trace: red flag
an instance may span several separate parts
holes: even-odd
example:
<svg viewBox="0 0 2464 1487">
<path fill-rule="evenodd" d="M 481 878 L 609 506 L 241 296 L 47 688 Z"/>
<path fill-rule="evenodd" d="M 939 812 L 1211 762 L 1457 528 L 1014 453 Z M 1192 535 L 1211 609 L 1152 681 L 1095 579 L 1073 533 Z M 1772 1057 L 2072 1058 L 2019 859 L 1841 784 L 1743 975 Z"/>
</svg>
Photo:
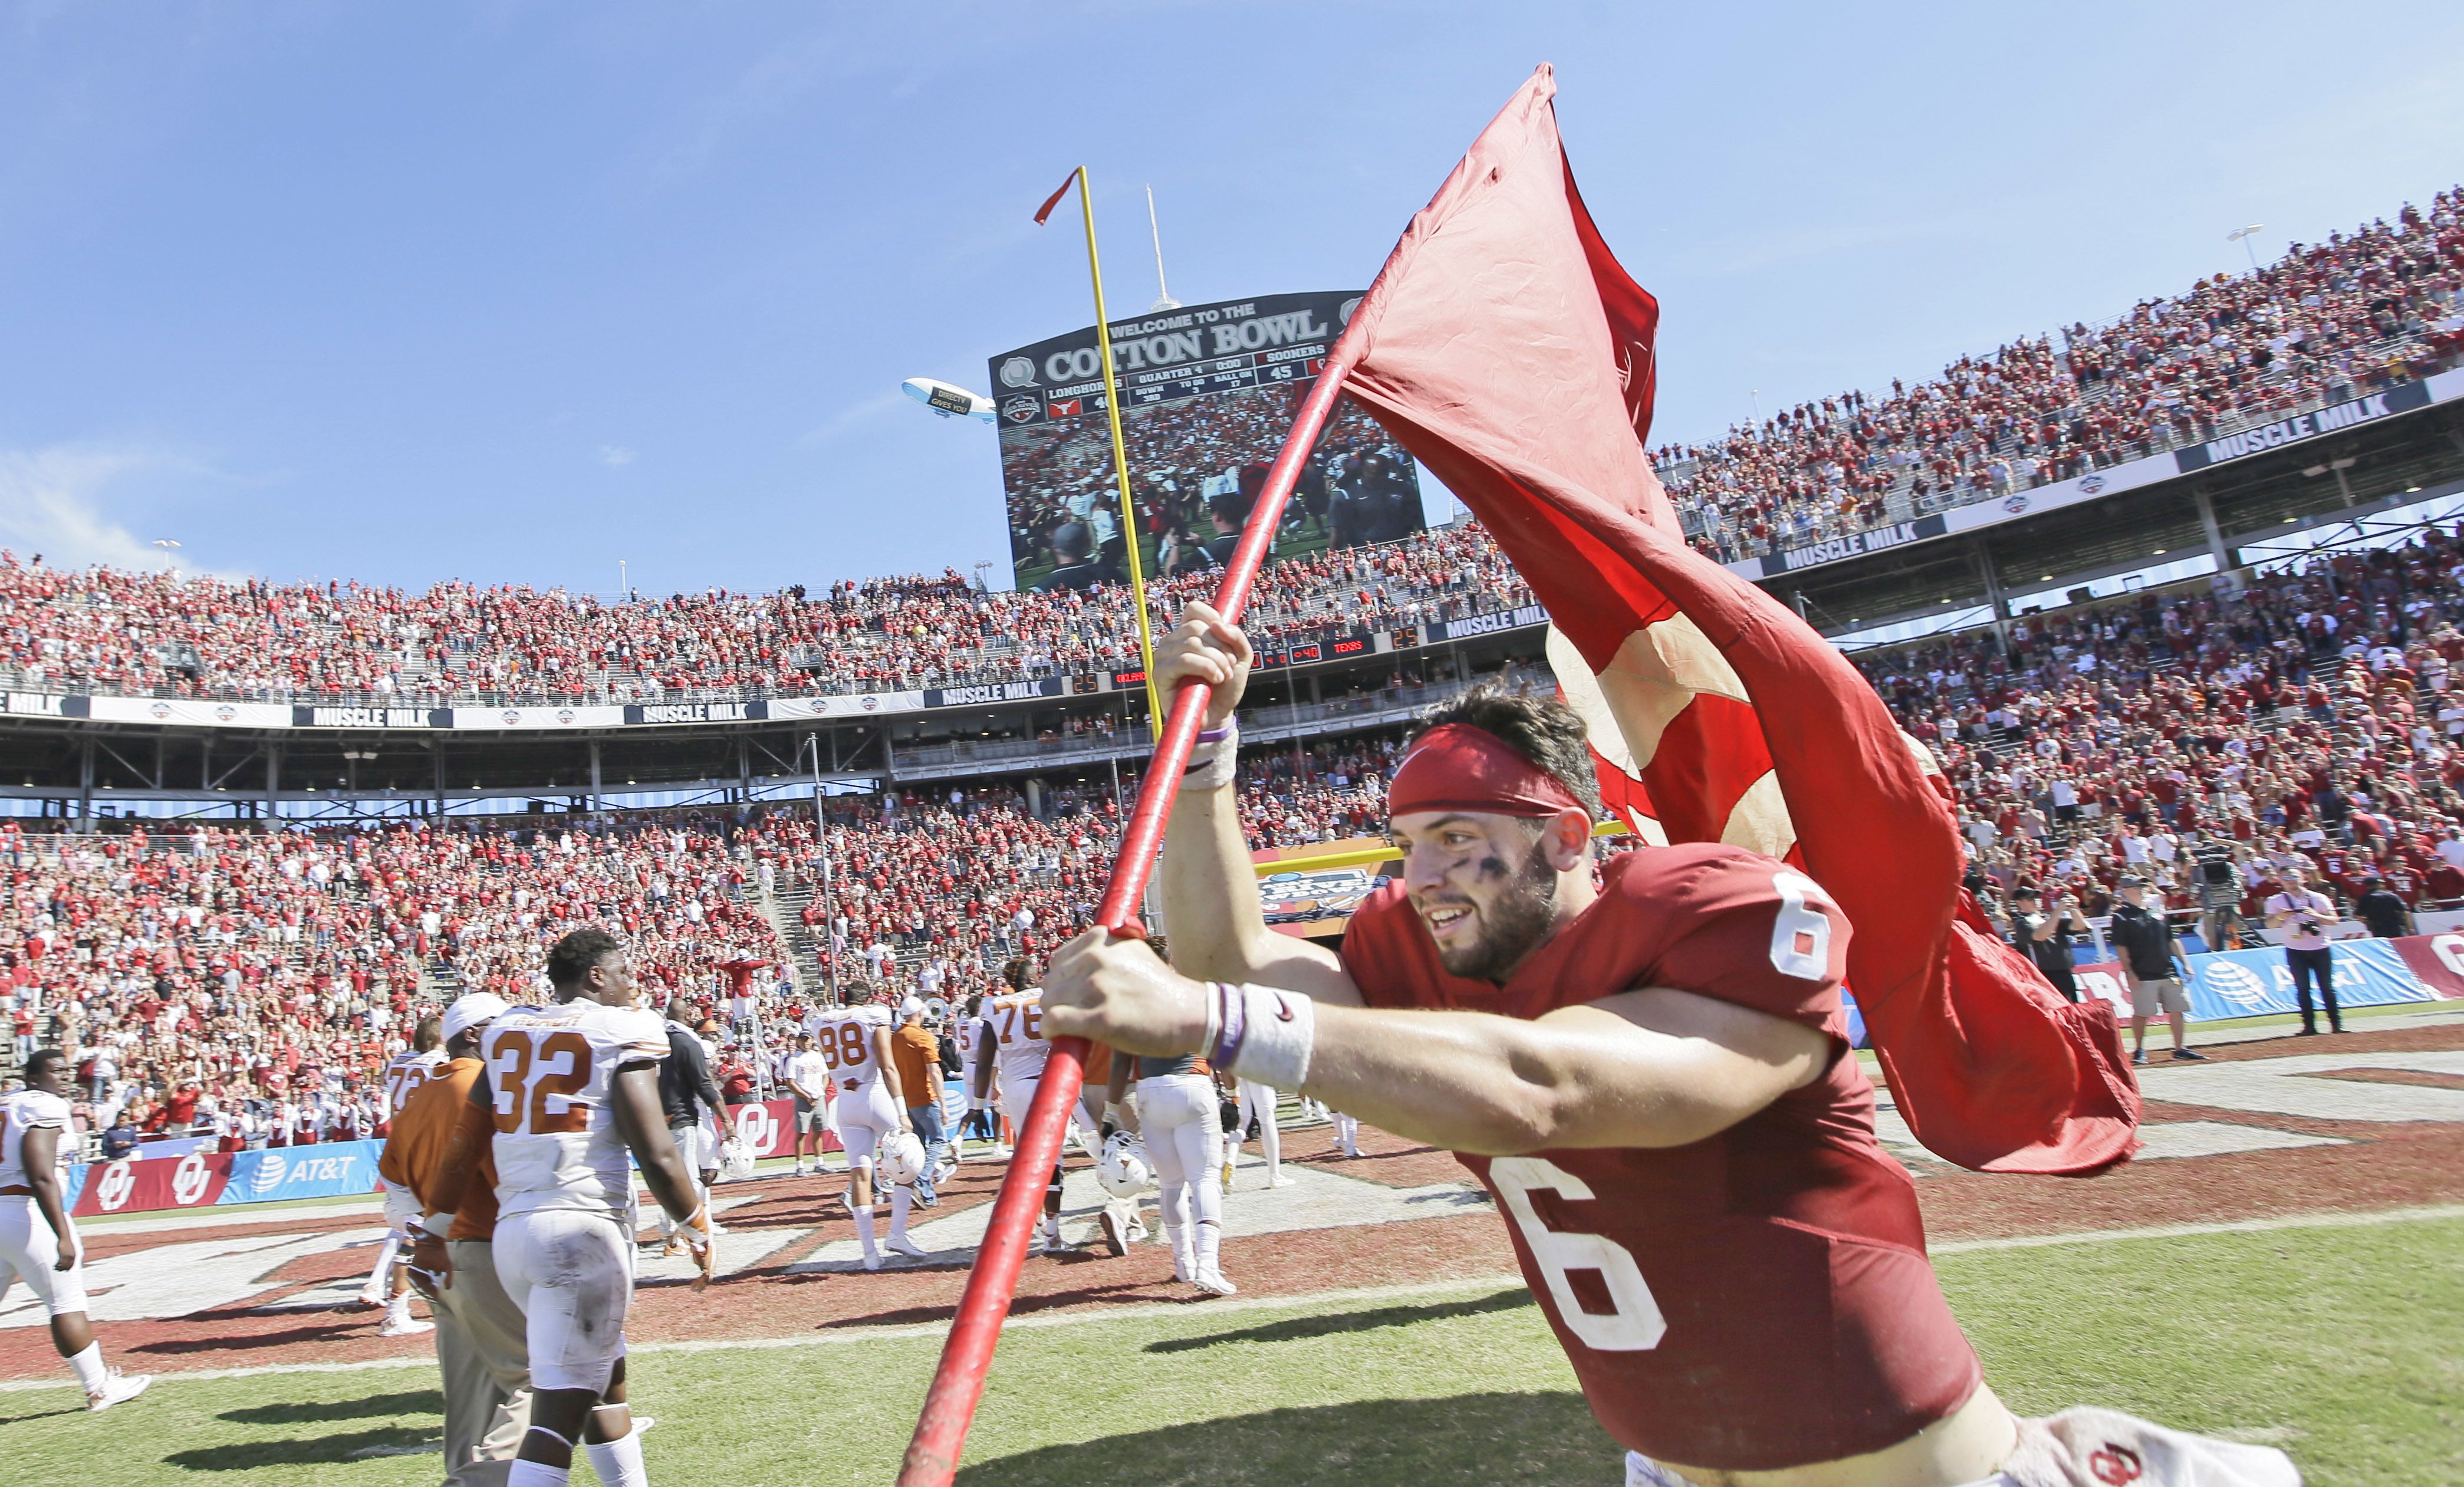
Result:
<svg viewBox="0 0 2464 1487">
<path fill-rule="evenodd" d="M 1034 216 L 1034 223 L 1039 226 L 1045 225 L 1050 215 L 1077 180 L 1077 171 L 1074 167 L 1058 188 L 1045 201 Z"/>
<path fill-rule="evenodd" d="M 1614 260 L 1581 202 L 1556 133 L 1553 73 L 1544 64 L 1489 126 L 1401 240 L 1363 306 L 1365 351 L 1346 387 L 1480 516 L 1553 617 L 1549 651 L 1563 690 L 1588 723 L 1609 799 L 1650 840 L 1725 842 L 1800 864 L 1834 895 L 1855 929 L 1847 973 L 1902 1113 L 1925 1146 L 1964 1167 L 2007 1171 L 2087 1173 L 2131 1152 L 2139 1101 L 2107 1004 L 2067 1005 L 2022 958 L 1961 917 L 1961 858 L 1952 815 L 1927 777 L 1931 765 L 1851 665 L 1784 605 L 1689 550 L 1646 455 L 1659 306 Z"/>
</svg>

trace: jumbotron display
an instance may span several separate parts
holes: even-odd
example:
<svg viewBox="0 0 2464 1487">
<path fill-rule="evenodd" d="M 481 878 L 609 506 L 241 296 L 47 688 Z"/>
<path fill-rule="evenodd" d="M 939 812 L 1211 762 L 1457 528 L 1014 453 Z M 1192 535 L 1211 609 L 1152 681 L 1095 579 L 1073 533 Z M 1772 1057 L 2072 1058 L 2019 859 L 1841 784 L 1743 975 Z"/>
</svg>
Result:
<svg viewBox="0 0 2464 1487">
<path fill-rule="evenodd" d="M 1148 576 L 1182 574 L 1221 566 L 1245 520 L 1261 478 L 1361 295 L 1356 291 L 1273 295 L 1165 310 L 1111 326 L 1142 563 Z M 1002 471 L 1017 586 L 1023 590 L 1076 589 L 1127 578 L 1127 550 L 1115 487 L 1099 348 L 1091 326 L 991 358 L 990 371 L 1001 420 Z M 1424 526 L 1415 462 L 1375 421 L 1345 398 L 1315 449 L 1274 542 L 1277 557 L 1402 537 Z"/>
</svg>

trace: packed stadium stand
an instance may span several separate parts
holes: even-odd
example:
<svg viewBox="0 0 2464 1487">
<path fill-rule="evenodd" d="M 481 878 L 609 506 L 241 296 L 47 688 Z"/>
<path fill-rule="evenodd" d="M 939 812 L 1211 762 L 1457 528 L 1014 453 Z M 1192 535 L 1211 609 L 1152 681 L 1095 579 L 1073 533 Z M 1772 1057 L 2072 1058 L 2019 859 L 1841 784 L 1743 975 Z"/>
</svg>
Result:
<svg viewBox="0 0 2464 1487">
<path fill-rule="evenodd" d="M 2382 220 L 2317 246 L 2293 245 L 2281 260 L 2257 272 L 2203 278 L 2183 295 L 2145 300 L 2115 320 L 2091 327 L 2083 322 L 1954 361 L 1935 380 L 1910 385 L 1894 379 L 1889 398 L 1853 391 L 1805 403 L 1712 444 L 1665 447 L 1654 456 L 1699 550 L 1727 561 L 1780 547 L 1798 546 L 2074 477 L 2097 468 L 2213 439 L 2238 424 L 2262 423 L 2442 370 L 2464 349 L 2464 321 L 2454 297 L 2464 279 L 2464 199 L 2453 189 L 2435 196 L 2427 215 L 2408 205 L 2393 227 Z"/>
<path fill-rule="evenodd" d="M 1008 955 L 1044 953 L 1089 921 L 1145 753 L 1135 624 L 1126 592 L 988 593 L 953 573 L 776 592 L 618 599 L 455 583 L 407 591 L 55 566 L 0 553 L 0 792 L 46 814 L 0 820 L 0 994 L 11 1061 L 41 1041 L 75 1050 L 89 1137 L 123 1114 L 154 1135 L 196 1129 L 230 1145 L 339 1139 L 385 1118 L 375 1076 L 423 1015 L 464 987 L 522 991 L 549 942 L 580 921 L 620 927 L 652 988 L 688 998 L 730 1043 L 722 1079 L 759 1083 L 779 1017 L 860 986 L 957 996 L 986 986 Z M 2375 876 L 2415 907 L 2464 901 L 2464 531 L 2451 517 L 2381 541 L 2033 613 L 1995 601 L 1964 629 L 1859 652 L 1859 665 L 1953 782 L 1979 899 L 1997 914 L 2020 885 L 2069 893 L 2094 915 L 2124 871 L 2150 876 L 2211 944 L 2241 934 L 2273 886 L 2315 866 L 2349 901 Z M 1824 398 L 1719 442 L 1657 456 L 1696 545 L 1723 560 L 2060 480 L 2370 387 L 2418 384 L 2457 361 L 2464 230 L 2454 194 L 2092 327 L 1959 361 L 1934 383 Z M 1274 563 L 1261 575 L 1247 627 L 1273 661 L 1251 684 L 1241 801 L 1252 846 L 1282 849 L 1381 832 L 1384 784 L 1411 712 L 1484 675 L 1547 684 L 1533 597 L 1475 523 Z M 2440 474 L 2464 491 L 2464 435 L 2411 415 L 2424 430 L 2382 468 L 2291 448 L 2250 467 L 2283 484 L 2335 487 L 2300 521 L 2408 499 Z M 2188 499 L 2152 486 L 2094 517 L 2133 562 L 2170 541 Z M 619 706 L 624 717 L 553 735 L 515 732 L 516 710 Z M 631 776 L 701 791 L 694 805 L 614 809 Z M 1155 585 L 1159 617 L 1212 587 L 1195 573 Z M 187 820 L 109 815 L 111 795 L 187 810 Z M 2049 549 L 2063 529 L 2033 516 L 2006 540 Z M 262 726 L 213 709 L 297 703 Z M 151 710 L 110 718 L 84 698 L 147 699 Z M 792 715 L 745 705 L 759 698 L 830 700 Z M 1833 564 L 1855 582 L 1903 554 Z M 438 722 L 391 709 L 483 710 Z M 375 710 L 331 720 L 312 703 Z M 2250 503 L 2250 523 L 2296 519 Z"/>
</svg>

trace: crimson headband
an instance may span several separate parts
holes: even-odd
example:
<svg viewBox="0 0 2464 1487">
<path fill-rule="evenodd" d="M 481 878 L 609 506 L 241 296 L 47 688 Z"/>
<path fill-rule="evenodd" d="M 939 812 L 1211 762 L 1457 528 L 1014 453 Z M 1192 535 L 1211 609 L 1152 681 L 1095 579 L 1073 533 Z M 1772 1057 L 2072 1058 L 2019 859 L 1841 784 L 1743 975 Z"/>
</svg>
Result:
<svg viewBox="0 0 2464 1487">
<path fill-rule="evenodd" d="M 1563 783 L 1492 733 L 1466 724 L 1444 724 L 1427 731 L 1415 744 L 1397 771 L 1388 792 L 1389 817 L 1430 811 L 1478 812 L 1529 818 L 1552 816 L 1567 809 L 1589 811 Z"/>
</svg>

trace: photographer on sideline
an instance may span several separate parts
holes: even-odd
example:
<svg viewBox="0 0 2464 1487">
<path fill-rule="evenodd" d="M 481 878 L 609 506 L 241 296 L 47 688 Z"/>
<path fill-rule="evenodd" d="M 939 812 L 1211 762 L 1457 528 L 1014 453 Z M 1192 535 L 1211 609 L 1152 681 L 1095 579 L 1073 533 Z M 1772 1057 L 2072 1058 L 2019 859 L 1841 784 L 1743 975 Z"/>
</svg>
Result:
<svg viewBox="0 0 2464 1487">
<path fill-rule="evenodd" d="M 2318 886 L 2325 881 L 2315 865 L 2300 869 L 2301 883 L 2269 898 L 2265 905 L 2268 928 L 2286 929 L 2285 947 L 2288 969 L 2293 976 L 2302 1023 L 2301 1036 L 2315 1036 L 2318 1032 L 2312 998 L 2312 980 L 2315 975 L 2333 1032 L 2343 1032 L 2334 986 L 2331 953 L 2323 931 L 2338 917 L 2334 904 Z"/>
</svg>

